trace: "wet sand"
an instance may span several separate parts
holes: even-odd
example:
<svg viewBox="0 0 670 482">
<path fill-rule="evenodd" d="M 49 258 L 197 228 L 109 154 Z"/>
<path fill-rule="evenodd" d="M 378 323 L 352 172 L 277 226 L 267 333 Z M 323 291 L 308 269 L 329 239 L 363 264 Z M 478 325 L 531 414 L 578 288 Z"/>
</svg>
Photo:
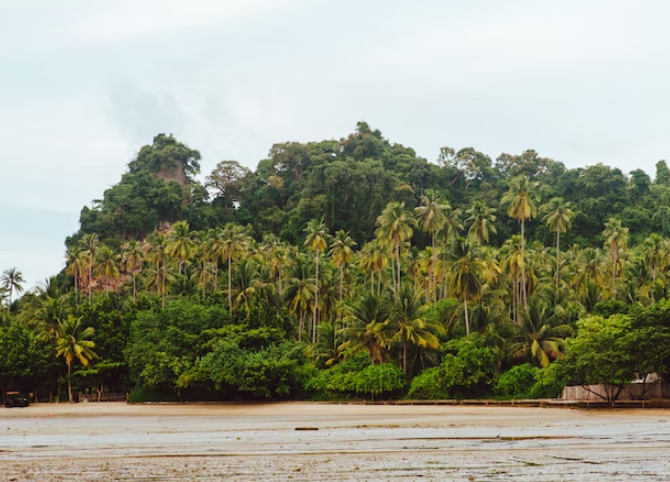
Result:
<svg viewBox="0 0 670 482">
<path fill-rule="evenodd" d="M 670 410 L 580 411 L 576 410 L 508 407 L 342 405 L 299 403 L 244 405 L 153 405 L 131 406 L 123 404 L 91 403 L 75 405 L 35 405 L 22 409 L 0 409 L 0 480 L 37 481 L 93 480 L 98 481 L 128 480 L 333 481 L 345 480 L 394 481 L 403 480 L 572 481 L 601 481 L 605 480 L 670 481 Z"/>
</svg>

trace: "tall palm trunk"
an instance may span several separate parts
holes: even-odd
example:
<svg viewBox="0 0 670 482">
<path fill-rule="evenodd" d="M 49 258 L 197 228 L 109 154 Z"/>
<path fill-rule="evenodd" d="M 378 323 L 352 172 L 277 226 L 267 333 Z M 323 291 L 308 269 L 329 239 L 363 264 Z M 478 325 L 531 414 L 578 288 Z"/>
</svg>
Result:
<svg viewBox="0 0 670 482">
<path fill-rule="evenodd" d="M 77 309 L 79 306 L 79 299 L 78 280 L 78 272 L 79 270 L 77 269 L 74 274 L 74 280 L 75 294 L 75 298 Z"/>
<path fill-rule="evenodd" d="M 615 286 L 617 272 L 618 250 L 617 244 L 615 241 L 612 246 L 613 246 L 612 251 L 613 259 L 612 282 L 612 298 L 615 298 L 616 292 L 616 284 Z"/>
<path fill-rule="evenodd" d="M 90 259 L 89 268 L 89 304 L 93 303 L 92 302 L 92 268 L 93 260 L 91 255 Z"/>
<path fill-rule="evenodd" d="M 343 281 L 344 271 L 344 267 L 343 263 L 340 267 L 340 282 L 339 297 L 339 301 L 342 302 L 343 296 Z"/>
<path fill-rule="evenodd" d="M 525 263 L 525 246 L 524 219 L 521 219 L 521 263 L 522 289 L 522 293 L 524 308 L 526 310 L 528 309 L 527 292 L 526 282 Z"/>
<path fill-rule="evenodd" d="M 403 372 L 407 374 L 407 349 L 408 343 L 407 336 L 405 336 L 403 342 Z"/>
<path fill-rule="evenodd" d="M 136 273 L 137 272 L 133 271 L 133 302 L 136 302 L 136 297 L 137 299 L 136 292 Z"/>
<path fill-rule="evenodd" d="M 228 306 L 230 311 L 232 311 L 232 299 L 231 282 L 232 278 L 231 277 L 231 257 L 229 254 L 228 259 L 228 301 L 229 305 Z"/>
<path fill-rule="evenodd" d="M 69 362 L 68 364 L 67 362 L 68 370 L 68 389 L 69 403 L 74 403 L 71 386 L 71 362 Z"/>
<path fill-rule="evenodd" d="M 560 245 L 560 231 L 561 230 L 557 229 L 556 251 L 556 262 L 555 281 L 555 285 L 558 290 L 559 284 L 559 267 Z"/>
<path fill-rule="evenodd" d="M 163 266 L 162 287 L 162 306 L 163 310 L 165 308 L 166 296 L 167 283 L 166 279 L 167 275 L 167 263 L 164 259 Z"/>
<path fill-rule="evenodd" d="M 466 330 L 466 336 L 470 336 L 469 316 L 467 302 L 466 292 L 464 290 L 463 297 L 463 302 L 465 318 Z"/>
<path fill-rule="evenodd" d="M 437 303 L 437 288 L 436 265 L 436 253 L 435 236 L 435 232 L 433 229 L 432 236 L 432 264 L 431 269 L 432 273 L 433 293 L 433 299 L 435 306 Z"/>
<path fill-rule="evenodd" d="M 317 316 L 319 293 L 319 255 L 320 253 L 318 249 L 316 251 L 316 264 L 315 295 L 315 300 L 313 310 L 312 336 L 312 342 L 316 344 L 316 336 Z"/>
</svg>

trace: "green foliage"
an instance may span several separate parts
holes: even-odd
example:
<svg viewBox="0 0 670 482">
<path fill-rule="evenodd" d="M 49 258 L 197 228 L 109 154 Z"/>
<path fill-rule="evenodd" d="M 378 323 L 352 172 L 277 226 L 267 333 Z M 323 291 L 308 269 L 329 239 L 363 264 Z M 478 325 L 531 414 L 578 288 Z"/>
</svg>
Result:
<svg viewBox="0 0 670 482">
<path fill-rule="evenodd" d="M 413 398 L 425 398 L 429 399 L 477 397 L 487 394 L 495 380 L 496 374 L 496 357 L 494 351 L 490 348 L 481 346 L 472 338 L 451 341 L 444 346 L 445 355 L 440 366 L 426 370 L 413 380 L 408 397 Z"/>
<path fill-rule="evenodd" d="M 528 363 L 515 366 L 506 372 L 500 375 L 495 386 L 495 394 L 507 397 L 520 399 L 521 398 L 530 398 L 531 391 L 538 381 L 540 369 Z"/>
</svg>

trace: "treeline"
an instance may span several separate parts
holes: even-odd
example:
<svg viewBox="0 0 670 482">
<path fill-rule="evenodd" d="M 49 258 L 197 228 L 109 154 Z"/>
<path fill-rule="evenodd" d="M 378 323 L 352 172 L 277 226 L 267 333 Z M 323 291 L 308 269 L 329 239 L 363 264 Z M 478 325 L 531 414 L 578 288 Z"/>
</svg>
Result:
<svg viewBox="0 0 670 482">
<path fill-rule="evenodd" d="M 23 347 L 0 363 L 3 387 L 19 386 L 52 397 L 66 381 L 79 391 L 132 391 L 134 400 L 154 398 L 201 399 L 400 397 L 556 396 L 566 383 L 623 382 L 652 373 L 666 374 L 670 357 L 666 350 L 670 316 L 666 302 L 670 269 L 670 169 L 660 160 L 654 182 L 640 169 L 627 175 L 603 165 L 571 170 L 532 151 L 492 159 L 476 150 L 443 148 L 435 165 L 359 122 L 356 132 L 336 142 L 276 144 L 254 173 L 233 161 L 221 162 L 202 185 L 198 180 L 200 154 L 170 136 L 160 135 L 140 151 L 119 183 L 106 191 L 103 198 L 81 212 L 81 230 L 67 240 L 67 267 L 41 289 L 7 301 L 0 343 Z M 3 281 L 9 298 L 20 291 L 21 279 L 11 282 Z"/>
</svg>

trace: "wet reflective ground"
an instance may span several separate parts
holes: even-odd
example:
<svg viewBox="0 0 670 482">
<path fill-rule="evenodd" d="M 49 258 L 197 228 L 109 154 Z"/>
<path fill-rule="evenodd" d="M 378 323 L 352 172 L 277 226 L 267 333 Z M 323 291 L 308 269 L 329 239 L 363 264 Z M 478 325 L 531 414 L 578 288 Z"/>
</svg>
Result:
<svg viewBox="0 0 670 482">
<path fill-rule="evenodd" d="M 119 480 L 275 480 L 308 481 L 367 480 L 371 481 L 426 480 L 602 481 L 607 480 L 670 481 L 670 411 L 613 411 L 589 412 L 555 409 L 467 407 L 410 407 L 307 404 L 282 404 L 242 406 L 136 406 L 91 404 L 74 406 L 42 405 L 0 412 L 0 480 L 34 481 L 86 480 L 104 481 Z"/>
</svg>

